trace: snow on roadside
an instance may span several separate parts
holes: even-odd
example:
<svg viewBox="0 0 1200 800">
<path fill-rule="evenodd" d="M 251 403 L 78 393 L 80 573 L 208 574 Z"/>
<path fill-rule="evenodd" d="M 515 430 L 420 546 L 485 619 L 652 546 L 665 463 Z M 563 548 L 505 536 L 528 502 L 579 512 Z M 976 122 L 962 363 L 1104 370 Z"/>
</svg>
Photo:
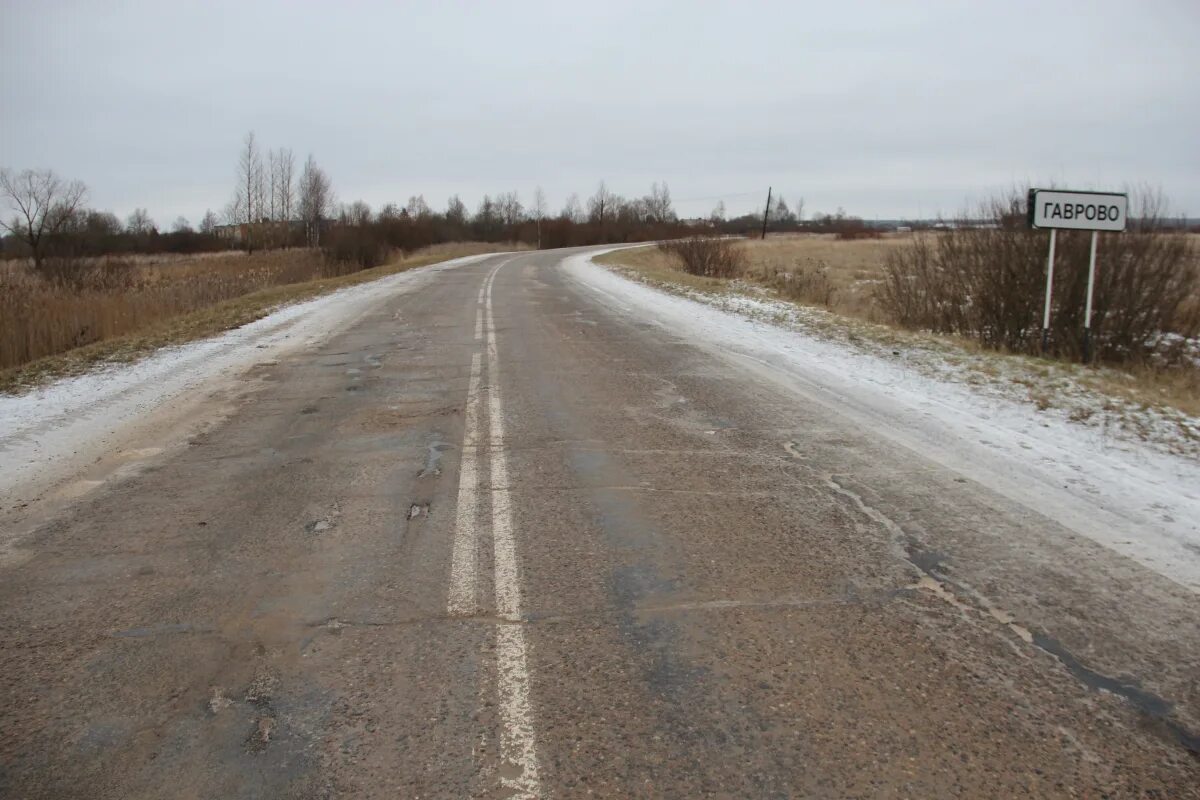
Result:
<svg viewBox="0 0 1200 800">
<path fill-rule="evenodd" d="M 86 463 L 102 452 L 122 429 L 139 421 L 166 404 L 219 378 L 237 373 L 257 363 L 273 359 L 290 350 L 321 341 L 397 293 L 413 291 L 428 283 L 437 273 L 496 255 L 484 254 L 447 261 L 337 290 L 310 300 L 282 307 L 256 321 L 211 338 L 167 348 L 134 363 L 102 366 L 87 374 L 66 378 L 16 396 L 0 396 L 0 511 L 29 486 L 63 469 L 65 462 Z"/>
<path fill-rule="evenodd" d="M 622 311 L 655 321 L 694 344 L 792 390 L 1019 503 L 1193 590 L 1200 593 L 1200 462 L 1135 439 L 1077 423 L 1064 414 L 1047 414 L 1003 391 L 989 391 L 965 382 L 948 361 L 897 357 L 889 350 L 813 335 L 801 318 L 809 310 L 766 298 L 689 292 L 687 297 L 639 283 L 591 262 L 595 252 L 566 259 L 566 273 Z"/>
</svg>

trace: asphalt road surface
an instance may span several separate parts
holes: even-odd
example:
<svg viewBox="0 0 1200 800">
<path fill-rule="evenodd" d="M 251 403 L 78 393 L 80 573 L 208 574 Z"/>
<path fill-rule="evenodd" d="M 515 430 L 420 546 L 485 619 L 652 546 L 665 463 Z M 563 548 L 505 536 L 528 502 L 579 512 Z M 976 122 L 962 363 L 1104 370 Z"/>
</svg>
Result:
<svg viewBox="0 0 1200 800">
<path fill-rule="evenodd" d="M 632 797 L 1200 797 L 1200 611 L 1195 594 L 856 422 L 593 291 L 562 268 L 563 251 L 494 256 L 444 272 L 418 290 L 387 297 L 320 343 L 259 364 L 209 402 L 220 416 L 178 447 L 137 451 L 120 477 L 18 514 L 37 528 L 0 567 L 0 795 L 17 798 Z"/>
</svg>

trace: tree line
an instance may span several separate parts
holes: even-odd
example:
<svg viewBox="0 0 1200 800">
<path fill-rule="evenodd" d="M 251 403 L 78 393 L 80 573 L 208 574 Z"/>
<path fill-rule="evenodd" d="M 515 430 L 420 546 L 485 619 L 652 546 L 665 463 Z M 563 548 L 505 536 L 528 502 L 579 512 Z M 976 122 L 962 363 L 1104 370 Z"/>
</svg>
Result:
<svg viewBox="0 0 1200 800">
<path fill-rule="evenodd" d="M 544 191 L 539 187 L 526 202 L 516 191 L 486 194 L 472 211 L 458 194 L 451 197 L 443 210 L 433 209 L 419 193 L 402 205 L 391 201 L 374 210 L 362 200 L 338 203 L 329 174 L 309 155 L 298 172 L 294 151 L 284 147 L 263 150 L 254 132 L 248 133 L 239 148 L 233 195 L 220 214 L 208 209 L 196 226 L 181 216 L 166 230 L 160 230 L 146 209 L 137 208 L 124 220 L 109 212 L 87 207 L 87 188 L 82 182 L 61 177 L 51 170 L 0 170 L 0 230 L 3 255 L 8 258 L 31 258 L 39 269 L 46 258 L 92 257 L 119 253 L 192 253 L 232 249 L 264 249 L 286 247 L 320 247 L 340 258 L 353 251 L 352 259 L 364 262 L 383 258 L 387 249 L 411 250 L 447 241 L 514 241 L 541 248 L 636 241 L 692 235 L 700 228 L 727 234 L 747 233 L 760 227 L 762 211 L 727 219 L 723 202 L 705 219 L 681 220 L 675 211 L 667 182 L 654 182 L 645 196 L 625 197 L 610 190 L 603 180 L 588 198 L 572 193 L 558 211 L 549 210 Z M 803 199 L 793 211 L 781 197 L 773 203 L 768 214 L 771 230 L 793 230 L 803 224 Z"/>
</svg>

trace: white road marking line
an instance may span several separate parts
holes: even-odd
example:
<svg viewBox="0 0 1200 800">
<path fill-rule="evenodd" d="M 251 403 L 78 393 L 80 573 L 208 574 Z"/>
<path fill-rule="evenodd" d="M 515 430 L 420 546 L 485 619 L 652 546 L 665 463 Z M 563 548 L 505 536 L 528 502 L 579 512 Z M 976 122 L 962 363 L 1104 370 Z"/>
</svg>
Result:
<svg viewBox="0 0 1200 800">
<path fill-rule="evenodd" d="M 484 311 L 482 305 L 481 305 L 477 313 L 474 337 L 477 341 L 483 339 L 483 329 Z"/>
<path fill-rule="evenodd" d="M 465 421 L 456 512 L 450 582 L 447 607 L 450 615 L 474 615 L 478 610 L 477 584 L 478 536 L 476 521 L 478 505 L 479 415 L 482 353 L 473 354 L 465 413 Z"/>
<path fill-rule="evenodd" d="M 497 685 L 502 723 L 500 741 L 500 758 L 513 770 L 501 770 L 501 784 L 515 797 L 536 798 L 541 796 L 541 790 L 530 699 L 525 631 L 521 623 L 521 596 L 514 537 L 507 460 L 504 450 L 504 422 L 494 316 L 492 306 L 492 286 L 501 263 L 488 278 L 486 295 L 489 408 L 489 436 L 492 520 L 493 528 L 496 614 L 508 622 L 497 625 Z"/>
</svg>

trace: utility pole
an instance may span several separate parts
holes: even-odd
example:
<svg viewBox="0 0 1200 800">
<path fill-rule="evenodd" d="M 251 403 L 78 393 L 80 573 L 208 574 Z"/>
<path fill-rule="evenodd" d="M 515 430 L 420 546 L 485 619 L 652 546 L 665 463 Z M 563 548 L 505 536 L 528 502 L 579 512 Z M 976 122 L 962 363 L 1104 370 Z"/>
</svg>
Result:
<svg viewBox="0 0 1200 800">
<path fill-rule="evenodd" d="M 770 207 L 772 192 L 772 187 L 769 187 L 766 205 L 764 212 L 761 240 L 765 240 L 765 236 L 767 231 L 768 218 L 770 211 Z"/>
</svg>

